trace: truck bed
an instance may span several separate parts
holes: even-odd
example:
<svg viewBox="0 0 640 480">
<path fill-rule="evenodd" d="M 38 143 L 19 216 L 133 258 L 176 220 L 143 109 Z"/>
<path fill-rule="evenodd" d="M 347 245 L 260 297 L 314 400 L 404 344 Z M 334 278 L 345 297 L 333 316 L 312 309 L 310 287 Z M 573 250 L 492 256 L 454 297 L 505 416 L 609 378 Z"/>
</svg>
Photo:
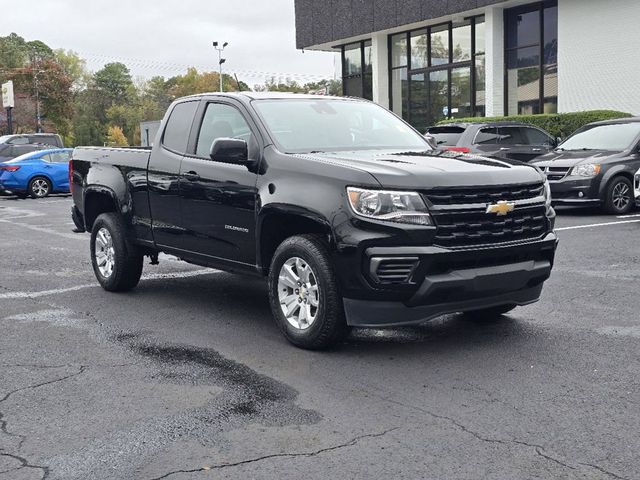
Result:
<svg viewBox="0 0 640 480">
<path fill-rule="evenodd" d="M 151 148 L 147 147 L 79 147 L 73 150 L 72 158 L 74 162 L 104 163 L 109 165 L 140 168 L 146 168 L 151 152 Z"/>
</svg>

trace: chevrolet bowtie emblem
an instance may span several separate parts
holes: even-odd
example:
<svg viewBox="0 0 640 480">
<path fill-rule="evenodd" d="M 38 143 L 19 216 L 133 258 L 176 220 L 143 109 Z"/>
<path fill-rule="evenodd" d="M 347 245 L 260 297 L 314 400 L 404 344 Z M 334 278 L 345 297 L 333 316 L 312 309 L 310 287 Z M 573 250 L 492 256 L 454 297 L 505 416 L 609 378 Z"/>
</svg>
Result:
<svg viewBox="0 0 640 480">
<path fill-rule="evenodd" d="M 515 204 L 505 201 L 500 201 L 495 204 L 488 205 L 486 212 L 488 214 L 495 214 L 499 216 L 505 216 L 509 213 L 513 212 L 515 208 Z"/>
</svg>

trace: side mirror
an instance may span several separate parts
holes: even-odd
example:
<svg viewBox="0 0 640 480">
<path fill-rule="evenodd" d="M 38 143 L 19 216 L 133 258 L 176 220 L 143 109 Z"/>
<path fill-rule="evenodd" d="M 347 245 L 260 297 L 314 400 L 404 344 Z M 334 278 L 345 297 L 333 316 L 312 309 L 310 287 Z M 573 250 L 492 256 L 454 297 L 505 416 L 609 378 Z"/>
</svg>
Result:
<svg viewBox="0 0 640 480">
<path fill-rule="evenodd" d="M 241 139 L 227 138 L 218 138 L 213 143 L 211 147 L 210 154 L 211 159 L 218 162 L 245 165 L 248 163 L 248 147 L 247 142 Z"/>
<path fill-rule="evenodd" d="M 556 137 L 555 142 L 554 147 L 558 147 L 562 142 L 564 140 L 560 137 Z"/>
</svg>

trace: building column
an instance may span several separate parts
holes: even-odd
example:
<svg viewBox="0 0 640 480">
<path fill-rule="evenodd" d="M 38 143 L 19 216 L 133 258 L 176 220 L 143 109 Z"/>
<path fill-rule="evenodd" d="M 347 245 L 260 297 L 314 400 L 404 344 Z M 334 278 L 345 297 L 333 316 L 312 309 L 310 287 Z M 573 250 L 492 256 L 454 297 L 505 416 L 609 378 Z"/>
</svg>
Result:
<svg viewBox="0 0 640 480">
<path fill-rule="evenodd" d="M 502 8 L 490 7 L 485 11 L 486 73 L 485 83 L 486 87 L 486 116 L 504 116 L 504 110 L 504 11 Z"/>
<path fill-rule="evenodd" d="M 372 77 L 373 101 L 385 108 L 390 108 L 389 101 L 389 79 L 388 42 L 386 34 L 374 34 L 371 39 L 372 43 Z"/>
</svg>

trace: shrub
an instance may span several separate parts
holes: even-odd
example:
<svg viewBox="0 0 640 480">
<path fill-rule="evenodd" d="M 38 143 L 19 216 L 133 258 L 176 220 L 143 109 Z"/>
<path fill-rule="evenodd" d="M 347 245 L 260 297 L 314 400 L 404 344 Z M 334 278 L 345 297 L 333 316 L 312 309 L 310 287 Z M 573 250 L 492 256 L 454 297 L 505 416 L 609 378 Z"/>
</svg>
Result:
<svg viewBox="0 0 640 480">
<path fill-rule="evenodd" d="M 607 110 L 588 111 L 571 113 L 549 114 L 496 117 L 477 117 L 446 120 L 439 122 L 439 124 L 456 123 L 460 122 L 465 123 L 489 122 L 498 121 L 516 121 L 533 125 L 541 128 L 547 131 L 554 137 L 558 137 L 565 139 L 578 129 L 589 123 L 619 118 L 627 118 L 632 116 L 631 114 L 622 112 Z"/>
</svg>

